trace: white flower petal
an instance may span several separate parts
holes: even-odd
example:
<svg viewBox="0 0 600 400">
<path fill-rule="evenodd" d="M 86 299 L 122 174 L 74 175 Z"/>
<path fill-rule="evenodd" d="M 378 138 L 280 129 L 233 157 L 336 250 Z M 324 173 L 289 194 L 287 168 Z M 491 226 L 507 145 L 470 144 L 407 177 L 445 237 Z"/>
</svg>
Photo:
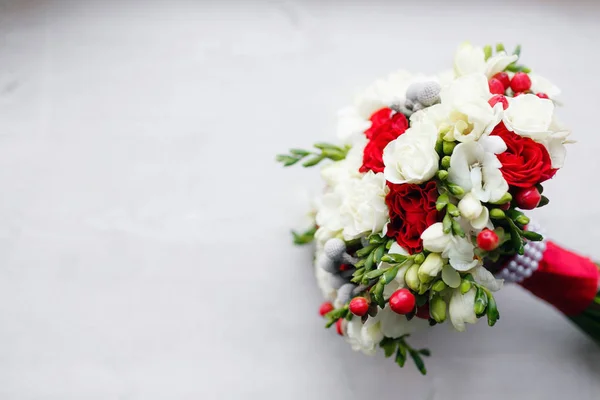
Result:
<svg viewBox="0 0 600 400">
<path fill-rule="evenodd" d="M 477 291 L 473 288 L 463 295 L 462 295 L 460 290 L 455 290 L 452 295 L 449 306 L 449 316 L 452 323 L 456 330 L 461 331 L 466 331 L 465 323 L 469 323 L 473 324 L 477 322 L 477 318 L 474 309 L 474 303 L 476 292 Z"/>
<path fill-rule="evenodd" d="M 459 274 L 455 269 L 448 265 L 447 265 L 443 267 L 442 272 L 442 279 L 449 287 L 453 288 L 457 288 L 460 286 L 461 282 L 461 278 Z"/>
<path fill-rule="evenodd" d="M 443 230 L 443 223 L 435 223 L 430 226 L 422 233 L 421 238 L 423 241 L 423 247 L 427 250 L 439 253 L 443 252 L 451 241 L 451 236 L 444 233 Z"/>
<path fill-rule="evenodd" d="M 483 266 L 478 266 L 469 271 L 472 275 L 475 281 L 476 282 L 484 286 L 490 290 L 495 292 L 501 289 L 503 285 L 504 280 L 494 278 L 493 274 Z"/>
</svg>

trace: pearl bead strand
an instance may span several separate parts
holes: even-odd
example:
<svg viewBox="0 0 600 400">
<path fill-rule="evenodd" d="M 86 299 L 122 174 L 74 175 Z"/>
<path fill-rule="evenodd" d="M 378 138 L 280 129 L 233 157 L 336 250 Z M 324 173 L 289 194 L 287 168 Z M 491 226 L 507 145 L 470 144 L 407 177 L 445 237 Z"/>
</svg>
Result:
<svg viewBox="0 0 600 400">
<path fill-rule="evenodd" d="M 497 278 L 503 279 L 509 282 L 521 283 L 525 279 L 529 278 L 538 268 L 540 262 L 546 249 L 546 242 L 545 238 L 543 240 L 538 242 L 530 241 L 526 242 L 524 246 L 525 251 L 523 255 L 516 255 L 505 265 L 507 266 L 497 274 Z M 528 230 L 539 233 L 545 236 L 539 226 L 531 222 L 528 226 Z"/>
</svg>

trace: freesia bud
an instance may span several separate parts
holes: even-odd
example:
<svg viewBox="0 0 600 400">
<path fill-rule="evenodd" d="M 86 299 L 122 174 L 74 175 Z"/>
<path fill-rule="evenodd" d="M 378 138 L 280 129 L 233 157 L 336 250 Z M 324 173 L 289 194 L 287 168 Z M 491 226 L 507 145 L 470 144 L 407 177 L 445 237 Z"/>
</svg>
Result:
<svg viewBox="0 0 600 400">
<path fill-rule="evenodd" d="M 490 210 L 490 218 L 495 219 L 504 219 L 506 216 L 504 212 L 500 209 L 495 208 L 495 209 Z"/>
<path fill-rule="evenodd" d="M 418 276 L 421 282 L 427 282 L 440 273 L 444 264 L 442 257 L 437 253 L 430 253 L 425 260 L 420 266 L 418 272 Z"/>
<path fill-rule="evenodd" d="M 420 282 L 418 276 L 418 271 L 419 267 L 417 264 L 413 264 L 407 271 L 405 275 L 405 282 L 409 288 L 413 290 L 418 291 L 420 284 Z"/>
<path fill-rule="evenodd" d="M 460 212 L 460 214 L 469 220 L 473 220 L 479 216 L 483 210 L 483 207 L 480 201 L 470 192 L 463 197 L 458 204 L 458 208 Z"/>
<path fill-rule="evenodd" d="M 445 321 L 446 317 L 446 310 L 447 306 L 445 301 L 439 296 L 435 296 L 431 301 L 430 306 L 430 315 L 436 322 L 441 323 Z"/>
<path fill-rule="evenodd" d="M 440 222 L 433 224 L 426 229 L 421 235 L 421 239 L 423 240 L 423 247 L 431 252 L 435 252 L 440 253 L 444 251 L 446 247 L 451 241 L 451 236 L 444 233 L 443 228 L 443 224 Z"/>
</svg>

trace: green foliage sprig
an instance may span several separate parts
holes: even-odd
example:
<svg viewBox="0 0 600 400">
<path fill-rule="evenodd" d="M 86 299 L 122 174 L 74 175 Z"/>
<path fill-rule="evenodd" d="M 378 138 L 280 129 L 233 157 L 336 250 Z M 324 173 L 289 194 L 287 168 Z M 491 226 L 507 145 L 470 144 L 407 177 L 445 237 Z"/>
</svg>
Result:
<svg viewBox="0 0 600 400">
<path fill-rule="evenodd" d="M 346 156 L 351 147 L 349 146 L 340 147 L 327 143 L 317 143 L 313 145 L 319 151 L 313 151 L 301 149 L 290 149 L 289 154 L 281 154 L 276 156 L 276 160 L 281 163 L 286 167 L 294 165 L 302 160 L 306 160 L 301 164 L 305 167 L 312 167 L 327 159 L 334 161 L 339 161 L 345 159 Z"/>
<path fill-rule="evenodd" d="M 427 349 L 420 349 L 418 350 L 410 346 L 405 339 L 411 335 L 407 334 L 395 339 L 386 337 L 379 344 L 384 351 L 386 357 L 388 358 L 395 354 L 395 361 L 400 367 L 404 367 L 407 357 L 410 356 L 418 370 L 424 375 L 426 375 L 427 371 L 423 360 L 421 356 L 429 357 L 431 352 Z"/>
</svg>

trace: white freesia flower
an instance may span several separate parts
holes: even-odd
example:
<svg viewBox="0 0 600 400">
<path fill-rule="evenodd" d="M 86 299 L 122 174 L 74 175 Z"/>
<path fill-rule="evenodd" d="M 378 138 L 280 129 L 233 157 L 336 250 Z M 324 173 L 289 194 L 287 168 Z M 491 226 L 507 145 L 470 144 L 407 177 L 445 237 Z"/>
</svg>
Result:
<svg viewBox="0 0 600 400">
<path fill-rule="evenodd" d="M 550 127 L 553 121 L 554 105 L 552 101 L 548 99 L 543 99 L 533 94 L 525 94 L 509 99 L 509 107 L 505 110 L 503 120 L 506 128 L 522 136 L 530 138 L 541 143 L 551 135 Z"/>
<path fill-rule="evenodd" d="M 441 253 L 443 258 L 448 258 L 451 266 L 458 271 L 466 271 L 475 267 L 480 262 L 474 256 L 474 246 L 468 239 L 453 235 L 444 233 L 442 223 L 438 222 L 430 226 L 422 233 L 421 238 L 423 241 L 423 247 L 427 250 L 432 252 Z"/>
<path fill-rule="evenodd" d="M 368 355 L 372 355 L 376 353 L 379 343 L 384 337 L 381 327 L 380 314 L 375 317 L 369 317 L 365 323 L 362 323 L 360 318 L 354 318 L 347 323 L 345 331 L 347 340 L 355 351 L 361 351 Z"/>
<path fill-rule="evenodd" d="M 561 91 L 559 88 L 547 79 L 537 74 L 533 73 L 529 73 L 528 75 L 531 80 L 531 91 L 535 93 L 543 93 L 547 95 L 551 98 L 554 98 L 560 95 Z"/>
<path fill-rule="evenodd" d="M 502 175 L 500 169 L 502 165 L 496 156 L 506 150 L 506 145 L 502 139 L 498 136 L 483 136 L 479 141 L 475 142 L 462 143 L 456 146 L 451 157 L 448 179 L 450 182 L 459 186 L 467 192 L 473 192 L 476 198 L 483 202 L 496 201 L 500 200 L 508 190 L 508 185 Z"/>
<path fill-rule="evenodd" d="M 505 70 L 507 66 L 517 60 L 519 56 L 513 55 L 507 55 L 506 52 L 500 52 L 486 60 L 483 48 L 474 46 L 469 43 L 463 43 L 458 48 L 454 58 L 454 72 L 457 77 L 475 73 L 484 74 L 488 79 L 497 73 Z"/>
<path fill-rule="evenodd" d="M 461 216 L 468 220 L 471 226 L 476 230 L 480 230 L 491 225 L 489 218 L 489 210 L 481 204 L 481 201 L 471 192 L 469 192 L 459 201 L 458 206 Z"/>
<path fill-rule="evenodd" d="M 439 160 L 439 156 L 435 149 L 435 144 L 437 133 L 436 127 L 431 123 L 423 121 L 409 128 L 405 133 L 389 143 L 385 148 L 383 154 L 383 160 L 385 167 L 384 171 L 385 179 L 395 184 L 412 183 L 421 183 L 427 181 L 433 177 L 438 170 Z"/>
<path fill-rule="evenodd" d="M 552 163 L 552 168 L 563 168 L 564 162 L 566 155 L 566 149 L 565 144 L 570 142 L 567 139 L 571 132 L 563 130 L 563 131 L 552 132 L 542 143 L 544 144 L 550 156 Z"/>
<path fill-rule="evenodd" d="M 356 139 L 352 147 L 348 152 L 346 156 L 343 160 L 338 161 L 324 165 L 321 170 L 321 176 L 329 187 L 334 187 L 341 183 L 354 178 L 359 178 L 363 175 L 358 171 L 362 165 L 364 149 L 367 143 L 367 138 L 361 134 L 361 137 Z"/>
<path fill-rule="evenodd" d="M 463 76 L 457 79 L 449 86 L 441 92 L 441 106 L 431 110 L 427 110 L 425 114 L 430 114 L 429 118 L 436 120 L 439 128 L 448 131 L 445 137 L 454 139 L 463 142 L 476 141 L 483 135 L 488 135 L 502 118 L 503 109 L 502 104 L 498 103 L 493 107 L 489 105 L 488 101 L 491 96 L 487 79 L 481 74 Z M 445 119 L 441 118 L 445 113 Z"/>
<path fill-rule="evenodd" d="M 451 323 L 452 323 L 456 330 L 461 331 L 466 331 L 465 323 L 475 324 L 478 321 L 474 309 L 474 305 L 476 290 L 472 287 L 468 292 L 463 295 L 459 289 L 454 290 L 451 297 L 448 310 Z"/>
</svg>

